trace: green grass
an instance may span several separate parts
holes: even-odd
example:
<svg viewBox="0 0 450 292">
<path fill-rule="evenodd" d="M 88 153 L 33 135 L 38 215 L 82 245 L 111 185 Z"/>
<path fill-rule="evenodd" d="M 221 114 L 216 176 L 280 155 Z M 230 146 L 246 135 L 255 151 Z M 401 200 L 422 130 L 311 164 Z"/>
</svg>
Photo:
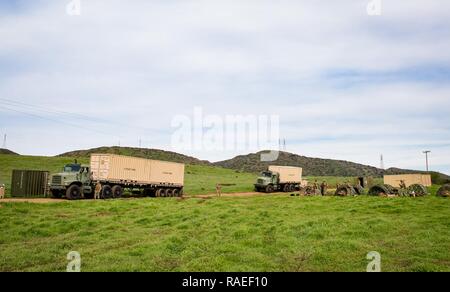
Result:
<svg viewBox="0 0 450 292">
<path fill-rule="evenodd" d="M 431 196 L 421 198 L 337 197 L 291 197 L 287 195 L 268 195 L 257 197 L 198 199 L 179 200 L 174 198 L 160 199 L 147 198 L 100 201 L 79 201 L 45 204 L 15 203 L 1 203 L 0 214 L 0 271 L 65 271 L 67 263 L 66 256 L 69 251 L 80 251 L 83 271 L 365 271 L 367 263 L 366 256 L 369 251 L 378 251 L 381 255 L 382 271 L 450 271 L 450 200 Z"/>
</svg>

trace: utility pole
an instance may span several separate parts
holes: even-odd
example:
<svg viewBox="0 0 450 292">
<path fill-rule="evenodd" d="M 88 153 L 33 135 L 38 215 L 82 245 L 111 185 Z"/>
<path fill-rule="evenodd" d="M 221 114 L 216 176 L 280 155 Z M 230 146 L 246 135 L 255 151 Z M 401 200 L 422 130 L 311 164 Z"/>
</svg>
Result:
<svg viewBox="0 0 450 292">
<path fill-rule="evenodd" d="M 4 149 L 6 149 L 7 145 L 6 143 L 7 139 L 7 134 L 4 134 L 4 137 L 2 147 Z"/>
<path fill-rule="evenodd" d="M 427 173 L 429 171 L 429 167 L 428 154 L 432 152 L 428 150 L 422 152 L 425 154 L 426 158 L 426 169 Z"/>
<path fill-rule="evenodd" d="M 385 168 L 384 163 L 384 159 L 383 154 L 381 154 L 380 161 L 380 168 L 384 170 Z"/>
</svg>

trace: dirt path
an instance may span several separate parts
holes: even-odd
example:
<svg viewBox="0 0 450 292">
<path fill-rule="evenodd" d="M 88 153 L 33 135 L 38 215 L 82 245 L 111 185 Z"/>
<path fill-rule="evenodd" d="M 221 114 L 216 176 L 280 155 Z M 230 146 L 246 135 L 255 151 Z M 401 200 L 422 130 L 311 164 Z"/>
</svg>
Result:
<svg viewBox="0 0 450 292">
<path fill-rule="evenodd" d="M 25 203 L 23 202 L 30 203 L 48 203 L 63 202 L 67 202 L 67 200 L 60 199 L 46 198 L 3 198 L 5 199 L 0 199 L 0 204 L 3 203 Z"/>
<path fill-rule="evenodd" d="M 31 203 L 44 204 L 49 203 L 68 202 L 72 202 L 65 199 L 43 198 L 6 198 L 4 199 L 0 199 L 0 203 Z M 238 193 L 223 193 L 220 197 L 250 197 L 257 196 L 278 195 L 282 194 L 286 196 L 286 193 L 274 193 L 270 194 L 254 192 L 242 192 Z M 206 199 L 218 197 L 216 193 L 210 193 L 212 194 L 196 195 L 186 195 L 183 199 L 197 198 Z M 141 199 L 139 198 L 128 198 L 131 199 Z"/>
</svg>

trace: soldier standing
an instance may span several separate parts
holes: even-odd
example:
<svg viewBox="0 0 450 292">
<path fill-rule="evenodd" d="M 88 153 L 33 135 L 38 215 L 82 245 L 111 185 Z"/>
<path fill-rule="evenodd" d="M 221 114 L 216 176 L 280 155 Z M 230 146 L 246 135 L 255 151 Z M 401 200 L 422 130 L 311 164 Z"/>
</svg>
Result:
<svg viewBox="0 0 450 292">
<path fill-rule="evenodd" d="M 316 179 L 313 185 L 313 195 L 317 195 L 317 193 L 319 190 L 319 185 L 317 180 Z"/>
<path fill-rule="evenodd" d="M 324 196 L 326 195 L 328 186 L 326 182 L 324 181 L 323 181 L 320 187 L 321 189 L 321 195 Z"/>
<path fill-rule="evenodd" d="M 400 188 L 402 189 L 406 189 L 407 188 L 406 184 L 404 180 L 401 180 L 400 183 Z"/>
<path fill-rule="evenodd" d="M 101 189 L 102 191 L 102 186 L 100 182 L 97 182 L 96 187 L 95 185 L 95 189 L 94 198 L 95 200 L 100 199 Z"/>
<path fill-rule="evenodd" d="M 3 199 L 5 195 L 5 186 L 6 185 L 2 184 L 0 186 L 0 199 Z"/>
<path fill-rule="evenodd" d="M 221 185 L 220 184 L 216 184 L 216 188 L 217 196 L 219 196 L 220 198 L 221 194 Z"/>
</svg>

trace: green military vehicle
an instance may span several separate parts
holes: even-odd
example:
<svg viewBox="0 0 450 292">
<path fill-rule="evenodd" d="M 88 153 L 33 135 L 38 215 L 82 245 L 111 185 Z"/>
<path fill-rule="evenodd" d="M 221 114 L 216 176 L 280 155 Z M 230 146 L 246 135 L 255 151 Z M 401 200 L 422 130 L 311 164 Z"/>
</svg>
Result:
<svg viewBox="0 0 450 292">
<path fill-rule="evenodd" d="M 90 160 L 90 166 L 82 165 L 77 163 L 67 164 L 61 173 L 51 175 L 49 184 L 49 188 L 53 196 L 57 198 L 65 197 L 70 200 L 76 200 L 86 198 L 94 198 L 95 190 L 98 185 L 97 195 L 102 199 L 117 198 L 122 197 L 125 189 L 141 194 L 158 197 L 177 197 L 183 195 L 184 179 L 184 164 L 110 154 L 92 154 Z"/>
<path fill-rule="evenodd" d="M 65 197 L 68 199 L 80 199 L 84 196 L 86 198 L 93 198 L 93 188 L 91 184 L 91 177 L 90 166 L 78 164 L 75 160 L 75 163 L 65 165 L 61 173 L 58 173 L 51 175 L 50 180 L 49 187 L 53 197 L 58 198 Z"/>
<path fill-rule="evenodd" d="M 263 192 L 270 193 L 278 191 L 288 192 L 292 192 L 297 190 L 300 188 L 302 179 L 302 168 L 297 167 L 281 166 L 269 166 L 268 171 L 263 171 L 257 179 L 255 186 L 255 190 L 259 192 Z"/>
</svg>

